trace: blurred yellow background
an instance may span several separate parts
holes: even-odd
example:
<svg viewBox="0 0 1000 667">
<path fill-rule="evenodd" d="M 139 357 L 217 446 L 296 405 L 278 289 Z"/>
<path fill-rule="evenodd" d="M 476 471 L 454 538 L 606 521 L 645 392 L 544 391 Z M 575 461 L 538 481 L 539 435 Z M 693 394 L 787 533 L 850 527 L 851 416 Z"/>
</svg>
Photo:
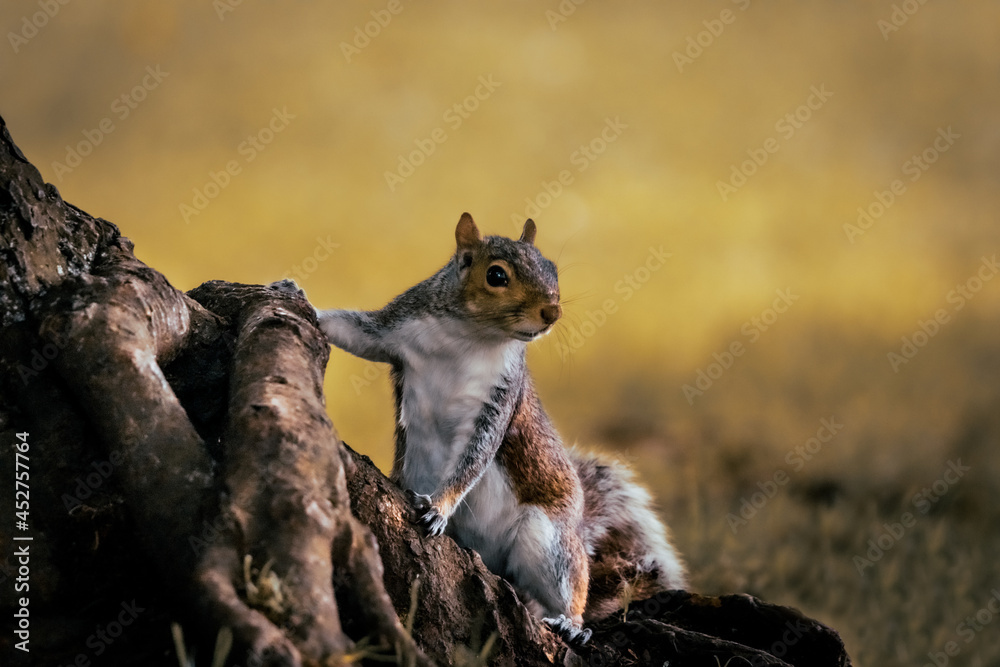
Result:
<svg viewBox="0 0 1000 667">
<path fill-rule="evenodd" d="M 804 610 L 841 630 L 857 664 L 924 664 L 953 640 L 960 649 L 952 664 L 1000 664 L 994 626 L 965 634 L 962 619 L 985 606 L 1000 582 L 998 488 L 1000 280 L 993 281 L 1000 242 L 1000 5 L 994 2 L 761 2 L 742 0 L 694 3 L 482 2 L 69 2 L 4 2 L 0 110 L 17 144 L 69 202 L 119 225 L 142 259 L 184 290 L 213 278 L 260 284 L 292 276 L 318 307 L 375 308 L 444 265 L 454 248 L 454 224 L 467 209 L 485 233 L 516 234 L 528 215 L 539 223 L 538 246 L 559 265 L 566 318 L 529 356 L 543 399 L 567 441 L 615 452 L 633 461 L 660 501 L 700 591 L 748 591 Z M 326 381 L 329 411 L 342 437 L 386 469 L 391 455 L 392 406 L 385 370 L 333 350 Z M 896 538 L 893 526 L 908 511 L 916 520 Z M 969 472 L 945 474 L 958 459 Z"/>
</svg>

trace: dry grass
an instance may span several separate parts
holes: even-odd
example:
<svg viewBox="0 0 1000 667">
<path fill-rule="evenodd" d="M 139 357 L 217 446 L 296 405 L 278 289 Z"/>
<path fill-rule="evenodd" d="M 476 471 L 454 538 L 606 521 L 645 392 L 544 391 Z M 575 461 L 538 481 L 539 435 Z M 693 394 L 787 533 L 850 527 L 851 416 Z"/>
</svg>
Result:
<svg viewBox="0 0 1000 667">
<path fill-rule="evenodd" d="M 999 616 L 983 610 L 1000 586 L 1000 507 L 997 502 L 1000 474 L 996 448 L 1000 441 L 1000 387 L 993 379 L 1000 357 L 990 338 L 995 330 L 982 321 L 951 334 L 913 363 L 905 383 L 862 352 L 874 343 L 841 339 L 817 357 L 770 359 L 766 374 L 752 358 L 704 396 L 713 400 L 703 412 L 677 415 L 643 434 L 619 439 L 618 447 L 630 457 L 659 496 L 677 543 L 687 556 L 695 589 L 714 593 L 747 592 L 777 603 L 795 606 L 839 630 L 857 666 L 926 664 L 951 641 L 960 650 L 949 665 L 1000 665 Z M 784 458 L 814 434 L 821 418 L 834 415 L 845 427 L 798 470 Z M 840 383 L 822 384 L 824 366 L 843 365 Z M 760 506 L 743 523 L 727 520 L 739 514 L 744 498 Z M 771 487 L 767 483 L 779 469 L 787 473 L 787 483 Z M 963 379 L 942 396 L 939 386 L 955 376 Z M 958 478 L 948 465 L 959 461 L 970 469 Z M 869 540 L 881 539 L 884 551 L 869 553 Z M 786 348 L 797 333 L 771 343 Z M 965 621 L 980 612 L 979 625 Z M 801 389 L 814 383 L 814 397 Z M 774 494 L 768 499 L 758 482 Z M 840 402 L 826 399 L 840 393 Z"/>
</svg>

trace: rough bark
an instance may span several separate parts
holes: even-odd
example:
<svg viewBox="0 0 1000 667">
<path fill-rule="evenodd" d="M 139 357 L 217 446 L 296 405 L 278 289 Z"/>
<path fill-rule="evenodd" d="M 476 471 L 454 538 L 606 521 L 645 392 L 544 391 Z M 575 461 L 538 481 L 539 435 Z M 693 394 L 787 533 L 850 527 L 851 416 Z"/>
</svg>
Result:
<svg viewBox="0 0 1000 667">
<path fill-rule="evenodd" d="M 533 665 L 550 664 L 564 652 L 559 641 L 533 618 L 519 601 L 511 585 L 490 572 L 475 552 L 461 548 L 450 538 L 424 538 L 416 526 L 403 492 L 385 477 L 370 460 L 344 445 L 354 461 L 354 469 L 348 480 L 353 510 L 360 521 L 372 527 L 385 565 L 385 585 L 400 612 L 407 612 L 413 582 L 419 577 L 416 612 L 413 621 L 414 633 L 428 654 L 440 664 L 452 664 L 480 651 L 495 633 L 490 665 Z"/>
<path fill-rule="evenodd" d="M 591 646 L 575 656 L 527 612 L 510 585 L 487 570 L 478 556 L 445 537 L 427 539 L 414 528 L 404 495 L 366 459 L 341 443 L 325 412 L 322 382 L 329 351 L 304 296 L 288 288 L 209 282 L 184 295 L 162 275 L 134 258 L 131 244 L 113 224 L 68 205 L 16 148 L 0 118 L 0 476 L 15 477 L 15 444 L 26 438 L 30 446 L 30 516 L 25 529 L 15 524 L 14 493 L 0 495 L 0 647 L 3 664 L 70 665 L 177 665 L 170 624 L 176 621 L 198 665 L 211 665 L 211 651 L 226 627 L 235 639 L 228 664 L 306 665 L 389 662 L 404 665 L 461 664 L 535 665 L 552 664 L 725 664 L 734 656 L 759 665 L 848 665 L 837 634 L 789 609 L 766 605 L 746 596 L 707 598 L 676 591 L 634 604 L 630 612 L 597 622 Z M 15 650 L 21 596 L 30 597 L 30 654 Z M 14 547 L 31 549 L 27 565 L 15 558 Z M 27 567 L 29 590 L 14 592 Z"/>
<path fill-rule="evenodd" d="M 338 440 L 325 413 L 321 383 L 329 352 L 305 297 L 272 288 L 211 283 L 185 295 L 133 256 L 131 243 L 111 224 L 66 205 L 15 147 L 4 125 L 0 149 L 2 252 L 3 429 L 7 444 L 17 442 L 15 432 L 28 432 L 35 493 L 28 530 L 33 590 L 29 608 L 41 622 L 62 617 L 88 594 L 84 582 L 98 583 L 126 574 L 191 628 L 189 639 L 227 627 L 235 638 L 235 656 L 261 664 L 294 665 L 341 661 L 355 643 L 342 629 L 333 587 L 334 556 L 346 569 L 378 566 L 370 533 L 352 516 Z M 341 594 L 368 610 L 367 623 L 356 623 L 356 639 L 367 637 L 408 664 L 430 664 L 398 621 L 379 577 L 359 576 Z M 69 639 L 54 631 L 36 634 L 34 645 L 57 656 Z M 96 530 L 91 545 L 66 540 L 81 531 Z M 100 540 L 101 530 L 115 533 L 114 553 Z M 14 546 L 8 523 L 1 529 L 5 545 Z M 5 610 L 17 606 L 6 588 L 2 600 Z M 11 522 L 15 513 L 5 497 L 3 507 Z M 89 551 L 85 568 L 74 557 Z"/>
</svg>

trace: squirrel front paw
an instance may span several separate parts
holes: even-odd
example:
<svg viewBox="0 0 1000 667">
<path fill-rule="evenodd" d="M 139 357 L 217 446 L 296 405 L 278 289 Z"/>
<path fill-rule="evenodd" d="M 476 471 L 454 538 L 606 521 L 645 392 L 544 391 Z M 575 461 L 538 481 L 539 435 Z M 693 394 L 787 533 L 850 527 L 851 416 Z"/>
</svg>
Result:
<svg viewBox="0 0 1000 667">
<path fill-rule="evenodd" d="M 284 279 L 282 280 L 273 282 L 267 286 L 292 295 L 300 295 L 305 296 L 305 292 L 291 279 Z"/>
<path fill-rule="evenodd" d="M 438 536 L 443 534 L 447 523 L 447 519 L 436 506 L 433 505 L 431 497 L 424 494 L 418 494 L 411 490 L 406 491 L 409 502 L 417 512 L 417 516 L 416 523 L 422 525 L 429 536 Z"/>
<path fill-rule="evenodd" d="M 575 625 L 572 620 L 563 614 L 561 614 L 556 618 L 542 618 L 543 622 L 547 624 L 552 631 L 562 638 L 564 642 L 572 648 L 578 649 L 584 647 L 589 641 L 592 635 L 592 629 L 583 629 Z"/>
</svg>

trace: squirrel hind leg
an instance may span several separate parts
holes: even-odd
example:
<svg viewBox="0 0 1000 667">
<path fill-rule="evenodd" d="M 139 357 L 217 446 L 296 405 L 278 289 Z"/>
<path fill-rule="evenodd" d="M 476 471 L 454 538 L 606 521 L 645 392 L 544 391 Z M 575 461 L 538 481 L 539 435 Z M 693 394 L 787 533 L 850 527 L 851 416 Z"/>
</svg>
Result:
<svg viewBox="0 0 1000 667">
<path fill-rule="evenodd" d="M 589 631 L 580 630 L 586 605 L 589 577 L 589 562 L 583 543 L 576 531 L 566 522 L 552 518 L 539 508 L 530 508 L 525 513 L 517 530 L 507 562 L 508 576 L 530 601 L 529 606 L 537 616 L 541 616 L 567 643 L 580 641 L 583 631 L 589 639 Z"/>
</svg>

